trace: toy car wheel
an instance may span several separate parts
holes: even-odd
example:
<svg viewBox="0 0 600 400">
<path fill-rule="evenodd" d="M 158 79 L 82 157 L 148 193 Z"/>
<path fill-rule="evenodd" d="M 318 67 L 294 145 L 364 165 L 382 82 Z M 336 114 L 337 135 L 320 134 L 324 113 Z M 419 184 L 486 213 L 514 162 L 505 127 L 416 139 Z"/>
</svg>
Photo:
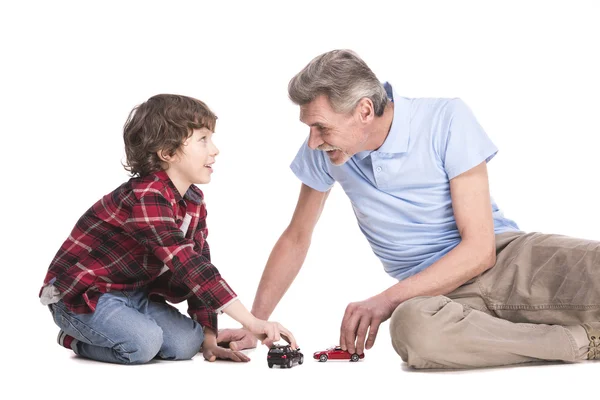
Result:
<svg viewBox="0 0 600 400">
<path fill-rule="evenodd" d="M 355 362 L 359 361 L 359 355 L 355 353 L 353 354 L 352 354 L 351 358 L 351 362 Z"/>
<path fill-rule="evenodd" d="M 292 359 L 289 359 L 287 365 L 288 368 L 292 368 Z"/>
<path fill-rule="evenodd" d="M 273 364 L 272 363 L 268 363 L 268 367 L 271 368 L 273 368 Z"/>
<path fill-rule="evenodd" d="M 299 360 L 299 363 L 300 365 L 304 363 L 303 362 L 304 359 L 302 355 Z"/>
<path fill-rule="evenodd" d="M 319 361 L 322 362 L 326 362 L 328 360 L 328 356 L 324 354 L 323 354 L 319 357 Z"/>
</svg>

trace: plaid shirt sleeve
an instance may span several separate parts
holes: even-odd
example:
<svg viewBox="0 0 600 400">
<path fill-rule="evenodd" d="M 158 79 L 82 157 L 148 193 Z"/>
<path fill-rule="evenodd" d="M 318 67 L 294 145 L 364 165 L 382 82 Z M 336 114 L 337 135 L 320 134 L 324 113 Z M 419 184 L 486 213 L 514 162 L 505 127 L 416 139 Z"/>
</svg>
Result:
<svg viewBox="0 0 600 400">
<path fill-rule="evenodd" d="M 221 277 L 218 271 L 208 258 L 194 249 L 195 242 L 191 239 L 187 239 L 176 224 L 173 209 L 170 203 L 158 189 L 149 187 L 145 189 L 143 193 L 132 207 L 131 212 L 123 227 L 135 239 L 168 266 L 177 280 L 184 283 L 206 308 L 202 315 L 210 314 L 209 310 L 216 313 L 220 313 L 224 307 L 236 298 L 236 294 Z M 210 321 L 210 318 L 202 316 L 200 323 Z"/>
<path fill-rule="evenodd" d="M 195 296 L 192 296 L 188 301 L 188 314 L 196 321 L 200 323 L 204 327 L 212 328 L 215 332 L 218 332 L 218 327 L 217 312 L 207 307 Z M 206 259 L 210 261 L 210 247 L 207 241 L 204 241 L 203 246 L 196 242 L 197 246 L 202 248 L 202 256 Z M 233 301 L 237 300 L 236 296 L 219 309 L 223 309 Z"/>
</svg>

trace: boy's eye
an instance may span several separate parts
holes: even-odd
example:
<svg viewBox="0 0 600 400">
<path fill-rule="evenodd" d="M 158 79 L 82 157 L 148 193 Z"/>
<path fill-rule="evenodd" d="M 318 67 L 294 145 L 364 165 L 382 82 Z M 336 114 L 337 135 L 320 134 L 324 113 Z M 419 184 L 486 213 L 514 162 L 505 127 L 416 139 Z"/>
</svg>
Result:
<svg viewBox="0 0 600 400">
<path fill-rule="evenodd" d="M 204 142 L 206 142 L 207 138 L 208 137 L 204 136 L 200 138 L 199 141 Z"/>
</svg>

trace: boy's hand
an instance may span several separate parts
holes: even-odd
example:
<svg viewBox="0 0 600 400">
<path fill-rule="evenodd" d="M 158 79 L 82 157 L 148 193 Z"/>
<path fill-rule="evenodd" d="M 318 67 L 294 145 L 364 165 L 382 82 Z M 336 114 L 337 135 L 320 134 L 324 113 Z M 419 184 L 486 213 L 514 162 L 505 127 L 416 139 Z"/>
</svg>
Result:
<svg viewBox="0 0 600 400">
<path fill-rule="evenodd" d="M 226 348 L 228 347 L 234 351 L 238 351 L 246 349 L 256 348 L 257 342 L 256 338 L 249 330 L 243 329 L 224 329 L 219 331 L 217 338 L 217 343 Z"/>
<path fill-rule="evenodd" d="M 202 348 L 204 359 L 212 363 L 215 359 L 230 360 L 236 362 L 246 362 L 250 361 L 250 358 L 241 352 L 223 348 L 217 345 L 217 334 L 211 329 L 206 328 L 204 331 L 205 336 Z"/>
<path fill-rule="evenodd" d="M 203 355 L 206 361 L 212 362 L 217 359 L 224 360 L 230 360 L 236 362 L 246 362 L 250 361 L 250 358 L 241 352 L 223 348 L 217 345 L 209 346 L 203 347 Z"/>
<path fill-rule="evenodd" d="M 247 327 L 257 339 L 261 340 L 262 343 L 269 346 L 274 342 L 276 342 L 283 338 L 286 341 L 291 345 L 292 349 L 296 349 L 298 347 L 295 339 L 291 332 L 277 322 L 273 322 L 255 319 L 251 325 Z"/>
</svg>

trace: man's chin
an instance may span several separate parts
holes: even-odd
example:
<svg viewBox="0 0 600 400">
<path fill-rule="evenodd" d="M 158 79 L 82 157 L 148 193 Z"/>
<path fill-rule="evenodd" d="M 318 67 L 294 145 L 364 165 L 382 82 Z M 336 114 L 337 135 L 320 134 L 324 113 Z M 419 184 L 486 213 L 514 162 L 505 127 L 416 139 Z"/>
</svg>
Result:
<svg viewBox="0 0 600 400">
<path fill-rule="evenodd" d="M 344 153 L 340 150 L 335 150 L 333 151 L 327 152 L 328 158 L 332 165 L 336 166 L 340 166 L 347 162 L 350 158 L 349 156 Z"/>
</svg>

